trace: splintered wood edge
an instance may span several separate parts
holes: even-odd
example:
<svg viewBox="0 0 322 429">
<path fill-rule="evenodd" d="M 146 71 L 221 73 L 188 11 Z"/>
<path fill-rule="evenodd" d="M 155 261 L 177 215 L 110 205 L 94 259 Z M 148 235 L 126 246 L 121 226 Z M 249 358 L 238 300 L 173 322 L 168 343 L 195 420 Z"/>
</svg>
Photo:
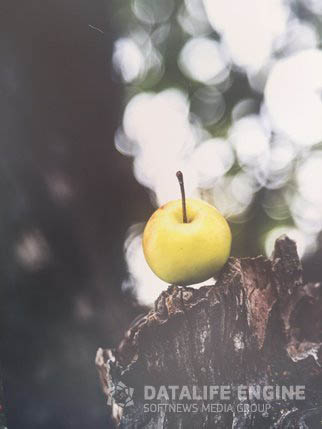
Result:
<svg viewBox="0 0 322 429">
<path fill-rule="evenodd" d="M 110 372 L 110 361 L 114 361 L 116 359 L 113 355 L 112 350 L 99 348 L 96 355 L 95 362 L 96 367 L 99 375 L 100 383 L 107 401 L 107 405 L 111 410 L 111 416 L 113 420 L 117 426 L 119 425 L 123 414 L 123 408 L 116 403 L 112 395 L 113 385 L 113 381 Z"/>
</svg>

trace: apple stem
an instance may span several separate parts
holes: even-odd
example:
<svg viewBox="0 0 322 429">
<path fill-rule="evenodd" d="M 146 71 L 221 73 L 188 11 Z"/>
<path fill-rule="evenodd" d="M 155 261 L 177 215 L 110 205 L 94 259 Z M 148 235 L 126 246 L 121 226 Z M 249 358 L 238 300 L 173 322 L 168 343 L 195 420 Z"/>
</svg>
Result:
<svg viewBox="0 0 322 429">
<path fill-rule="evenodd" d="M 186 201 L 184 184 L 183 175 L 181 171 L 177 171 L 176 176 L 178 180 L 180 186 L 182 201 L 183 220 L 184 223 L 188 223 L 186 207 Z"/>
</svg>

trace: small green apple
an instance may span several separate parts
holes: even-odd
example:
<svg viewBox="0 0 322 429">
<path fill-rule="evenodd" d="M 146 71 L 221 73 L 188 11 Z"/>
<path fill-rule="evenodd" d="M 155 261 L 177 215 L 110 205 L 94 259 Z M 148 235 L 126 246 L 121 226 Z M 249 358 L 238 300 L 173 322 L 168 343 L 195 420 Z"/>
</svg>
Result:
<svg viewBox="0 0 322 429">
<path fill-rule="evenodd" d="M 147 223 L 143 235 L 143 251 L 148 264 L 154 273 L 163 280 L 171 284 L 184 285 L 202 282 L 215 275 L 225 264 L 230 254 L 231 242 L 231 232 L 226 220 L 216 208 L 201 200 L 193 199 L 185 200 L 182 175 L 182 200 L 171 201 L 156 210 Z M 178 172 L 178 178 L 182 173 Z"/>
</svg>

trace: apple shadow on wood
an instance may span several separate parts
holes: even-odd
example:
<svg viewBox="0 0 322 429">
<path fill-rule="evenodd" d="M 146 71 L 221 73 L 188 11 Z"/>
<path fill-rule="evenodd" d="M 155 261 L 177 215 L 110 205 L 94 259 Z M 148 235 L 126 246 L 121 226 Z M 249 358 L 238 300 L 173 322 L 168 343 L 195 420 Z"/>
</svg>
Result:
<svg viewBox="0 0 322 429">
<path fill-rule="evenodd" d="M 116 427 L 127 428 L 259 428 L 275 428 L 320 427 L 322 414 L 322 284 L 303 284 L 301 265 L 296 250 L 296 244 L 285 235 L 277 240 L 271 260 L 261 256 L 254 258 L 230 258 L 220 273 L 216 284 L 195 289 L 191 287 L 171 286 L 159 296 L 155 303 L 155 308 L 137 320 L 131 326 L 117 349 L 98 349 L 96 363 L 102 387 L 108 403 L 108 412 L 113 416 Z M 195 412 L 175 412 L 163 406 L 155 411 L 145 407 L 144 386 L 164 386 L 231 386 L 233 391 L 238 386 L 305 386 L 305 399 L 261 399 L 260 404 L 269 406 L 264 413 L 262 408 L 238 411 L 239 398 L 233 395 L 229 402 L 232 408 L 210 413 L 201 407 Z M 126 407 L 115 391 L 119 383 L 132 389 L 131 404 Z M 258 401 L 248 397 L 244 404 L 257 406 Z M 172 405 L 177 403 L 171 399 L 152 402 Z M 228 402 L 216 398 L 215 403 L 223 405 Z M 207 401 L 203 399 L 202 403 L 207 406 Z"/>
</svg>

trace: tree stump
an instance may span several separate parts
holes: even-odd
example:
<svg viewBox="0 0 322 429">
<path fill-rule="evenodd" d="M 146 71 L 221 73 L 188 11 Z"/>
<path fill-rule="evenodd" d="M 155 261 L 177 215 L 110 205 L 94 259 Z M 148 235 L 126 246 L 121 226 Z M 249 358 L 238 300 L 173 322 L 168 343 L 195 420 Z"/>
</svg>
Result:
<svg viewBox="0 0 322 429">
<path fill-rule="evenodd" d="M 105 395 L 116 426 L 123 428 L 284 428 L 322 428 L 322 284 L 303 283 L 301 266 L 294 242 L 285 236 L 277 240 L 271 260 L 261 256 L 254 258 L 230 258 L 214 285 L 195 289 L 191 287 L 171 286 L 158 297 L 153 310 L 135 320 L 116 350 L 98 349 L 96 363 Z M 213 393 L 210 401 L 210 385 Z"/>
</svg>

